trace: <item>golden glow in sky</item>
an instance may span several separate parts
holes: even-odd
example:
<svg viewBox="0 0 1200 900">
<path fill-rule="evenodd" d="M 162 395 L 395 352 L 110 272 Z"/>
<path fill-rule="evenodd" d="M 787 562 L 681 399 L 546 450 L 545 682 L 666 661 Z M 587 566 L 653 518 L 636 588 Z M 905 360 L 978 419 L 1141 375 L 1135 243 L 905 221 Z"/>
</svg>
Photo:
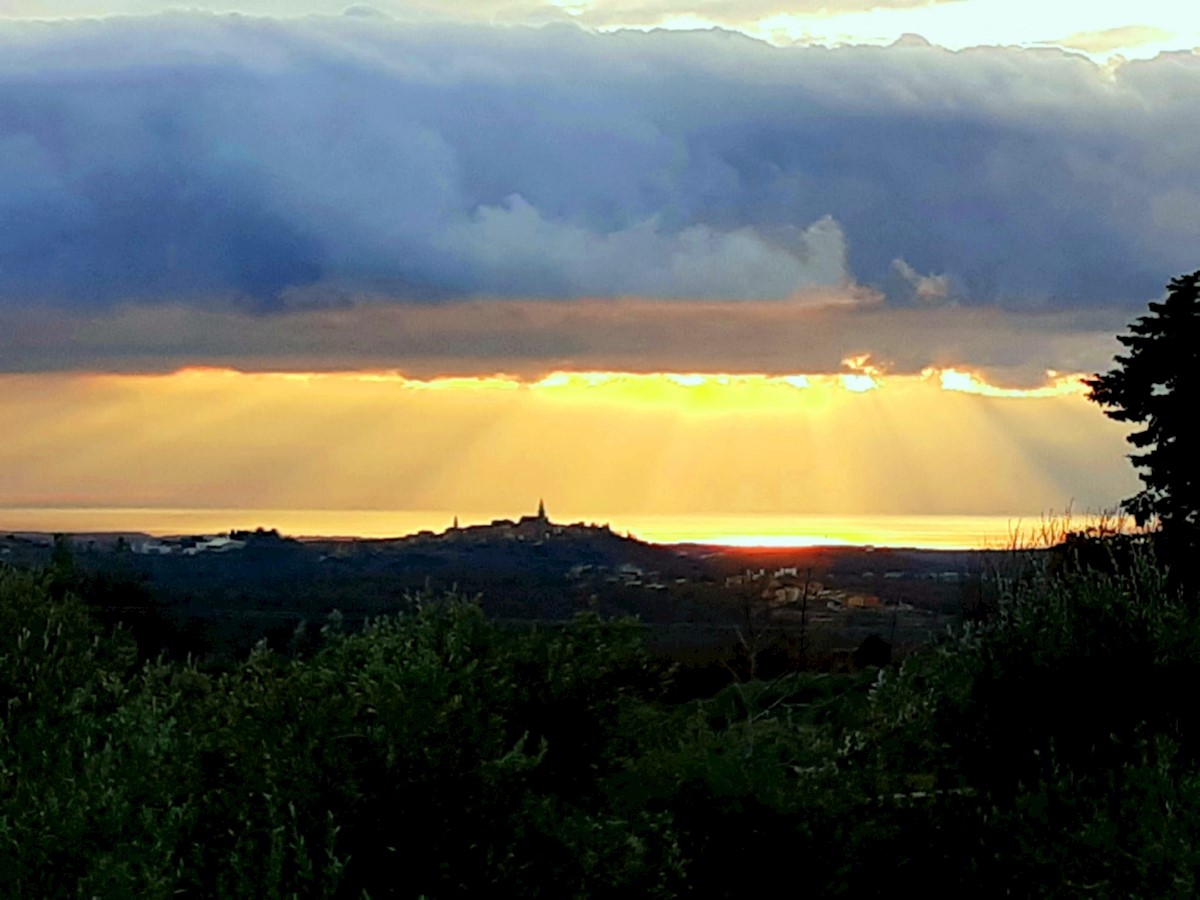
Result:
<svg viewBox="0 0 1200 900">
<path fill-rule="evenodd" d="M 0 377 L 0 420 L 24 423 L 0 445 L 0 521 L 5 507 L 374 511 L 399 515 L 417 510 L 505 517 L 528 511 L 532 498 L 546 497 L 559 521 L 660 522 L 646 534 L 663 539 L 740 538 L 735 532 L 760 525 L 759 533 L 792 534 L 786 517 L 1033 516 L 1052 510 L 1108 508 L 1136 489 L 1119 425 L 1106 420 L 1069 377 L 1026 391 L 996 389 L 971 373 L 950 368 L 905 376 L 886 376 L 859 359 L 855 374 L 772 376 L 747 374 L 558 372 L 530 382 L 502 377 L 418 380 L 393 373 L 249 374 L 223 369 L 188 369 L 169 375 L 29 375 Z M 873 542 L 859 519 L 853 539 Z"/>
<path fill-rule="evenodd" d="M 1040 398 L 1075 395 L 1086 396 L 1088 389 L 1080 375 L 1062 375 L 1052 370 L 1047 372 L 1049 383 L 1040 387 L 1025 389 L 1002 388 L 989 384 L 973 373 L 953 368 L 939 369 L 930 368 L 922 371 L 922 378 L 936 378 L 944 390 L 960 391 L 990 397 L 1031 398 Z"/>
</svg>

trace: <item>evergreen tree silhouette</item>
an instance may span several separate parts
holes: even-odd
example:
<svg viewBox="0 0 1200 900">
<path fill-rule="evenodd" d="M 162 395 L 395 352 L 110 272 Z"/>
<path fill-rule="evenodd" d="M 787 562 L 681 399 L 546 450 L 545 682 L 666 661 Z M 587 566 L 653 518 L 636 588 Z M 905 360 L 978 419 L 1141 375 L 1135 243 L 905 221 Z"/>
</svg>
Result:
<svg viewBox="0 0 1200 900">
<path fill-rule="evenodd" d="M 1100 405 L 1111 419 L 1143 425 L 1126 439 L 1139 451 L 1129 455 L 1145 487 L 1122 504 L 1139 525 L 1159 523 L 1161 549 L 1182 583 L 1184 572 L 1196 569 L 1197 536 L 1200 531 L 1200 485 L 1195 474 L 1200 461 L 1200 432 L 1195 423 L 1200 397 L 1200 270 L 1171 280 L 1165 301 L 1149 303 L 1149 314 L 1139 318 L 1129 326 L 1130 333 L 1117 338 L 1129 352 L 1116 356 L 1114 369 L 1087 380 L 1091 400 Z"/>
</svg>

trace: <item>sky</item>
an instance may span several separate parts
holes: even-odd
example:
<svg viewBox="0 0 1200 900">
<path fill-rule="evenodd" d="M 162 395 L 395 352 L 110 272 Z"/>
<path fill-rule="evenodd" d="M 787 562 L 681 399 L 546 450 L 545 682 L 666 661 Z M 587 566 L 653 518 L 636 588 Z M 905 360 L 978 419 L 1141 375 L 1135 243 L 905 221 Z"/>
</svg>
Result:
<svg viewBox="0 0 1200 900">
<path fill-rule="evenodd" d="M 1199 9 L 1175 2 L 1114 3 L 702 0 L 379 2 L 200 0 L 183 9 L 151 0 L 0 0 L 0 416 L 10 437 L 0 446 L 0 528 L 5 508 L 92 507 L 524 511 L 538 495 L 580 516 L 1031 515 L 1065 507 L 1108 508 L 1137 489 L 1120 428 L 1088 401 L 1077 377 L 1110 368 L 1118 335 L 1175 276 L 1200 265 Z"/>
</svg>

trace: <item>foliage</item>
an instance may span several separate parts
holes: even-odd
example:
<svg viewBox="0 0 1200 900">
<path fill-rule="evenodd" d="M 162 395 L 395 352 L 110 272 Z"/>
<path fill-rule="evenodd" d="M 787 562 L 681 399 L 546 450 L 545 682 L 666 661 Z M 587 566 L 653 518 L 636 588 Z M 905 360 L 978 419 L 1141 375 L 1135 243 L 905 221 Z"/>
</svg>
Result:
<svg viewBox="0 0 1200 900">
<path fill-rule="evenodd" d="M 119 626 L 132 640 L 142 661 L 152 659 L 164 652 L 173 651 L 180 654 L 201 649 L 193 636 L 182 631 L 170 620 L 164 607 L 154 595 L 144 574 L 139 574 L 129 565 L 130 556 L 126 551 L 113 554 L 115 564 L 106 570 L 85 568 L 77 564 L 70 538 L 59 533 L 55 538 L 48 568 L 48 589 L 54 598 L 70 594 L 80 599 L 103 631 Z"/>
<path fill-rule="evenodd" d="M 585 615 L 560 628 L 501 629 L 463 597 L 413 597 L 410 608 L 349 635 L 331 619 L 317 645 L 287 656 L 260 646 L 239 664 L 217 672 L 174 660 L 137 661 L 130 637 L 96 622 L 93 606 L 55 586 L 54 575 L 0 570 L 0 892 L 13 896 L 465 896 L 745 896 L 791 883 L 819 896 L 874 896 L 906 890 L 1025 896 L 1191 896 L 1200 864 L 1200 725 L 1174 697 L 1199 674 L 1200 626 L 1146 552 L 1132 545 L 1109 572 L 1079 566 L 1033 567 L 997 580 L 994 613 L 894 667 L 849 674 L 794 673 L 771 681 L 735 681 L 707 700 L 672 699 L 671 675 L 645 651 L 636 625 Z"/>
<path fill-rule="evenodd" d="M 612 731 L 623 705 L 661 689 L 630 626 L 585 616 L 561 631 L 506 634 L 487 623 L 477 606 L 459 598 L 417 602 L 410 613 L 373 622 L 362 633 L 343 636 L 332 622 L 323 648 L 309 659 L 286 659 L 261 646 L 234 670 L 210 675 L 190 664 L 148 663 L 133 672 L 130 641 L 98 635 L 83 603 L 71 594 L 54 595 L 51 578 L 6 571 L 0 577 L 6 643 L 0 661 L 0 690 L 9 701 L 0 740 L 0 871 L 6 894 L 126 896 L 177 892 L 213 896 L 351 895 L 459 895 L 504 884 L 557 894 L 552 885 L 610 876 L 606 869 L 590 873 L 578 861 L 590 830 L 615 827 L 594 809 L 594 782 L 614 765 Z M 558 830 L 563 816 L 573 823 L 574 832 Z"/>
<path fill-rule="evenodd" d="M 1173 559 L 1179 562 L 1196 549 L 1196 536 L 1200 521 L 1200 483 L 1195 478 L 1195 464 L 1200 450 L 1192 424 L 1193 412 L 1200 400 L 1200 271 L 1171 280 L 1165 301 L 1148 304 L 1150 312 L 1130 325 L 1130 334 L 1117 337 L 1129 353 L 1117 356 L 1115 369 L 1088 380 L 1092 399 L 1104 408 L 1106 415 L 1118 421 L 1138 423 L 1144 427 L 1127 438 L 1141 452 L 1130 454 L 1145 488 L 1124 503 L 1140 525 L 1154 518 L 1160 521 L 1167 540 L 1180 546 L 1169 548 Z"/>
<path fill-rule="evenodd" d="M 971 627 L 907 661 L 897 674 L 883 678 L 874 695 L 875 721 L 868 733 L 878 773 L 887 773 L 890 790 L 915 773 L 948 805 L 965 810 L 971 825 L 961 833 L 960 860 L 964 878 L 984 879 L 1016 895 L 1183 896 L 1190 894 L 1200 847 L 1197 828 L 1200 725 L 1178 699 L 1178 690 L 1200 674 L 1200 624 L 1172 590 L 1149 553 L 1143 551 L 1121 572 L 1106 574 L 1079 568 L 1051 576 L 1028 573 L 1003 585 L 997 614 L 989 624 Z"/>
</svg>

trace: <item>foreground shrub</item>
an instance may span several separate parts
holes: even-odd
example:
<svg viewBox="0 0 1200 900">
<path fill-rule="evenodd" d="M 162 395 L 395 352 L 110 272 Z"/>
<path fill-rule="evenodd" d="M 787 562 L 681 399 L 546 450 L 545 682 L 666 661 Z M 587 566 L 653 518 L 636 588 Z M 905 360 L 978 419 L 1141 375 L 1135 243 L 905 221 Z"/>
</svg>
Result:
<svg viewBox="0 0 1200 900">
<path fill-rule="evenodd" d="M 407 611 L 344 635 L 332 619 L 318 644 L 291 658 L 259 647 L 241 663 L 218 672 L 162 661 L 137 664 L 130 639 L 95 625 L 85 604 L 36 575 L 0 569 L 0 891 L 11 896 L 544 896 L 747 896 L 792 883 L 817 896 L 879 896 L 905 890 L 1004 896 L 1190 897 L 1200 865 L 1200 728 L 1180 696 L 1198 675 L 1200 627 L 1154 566 L 1140 558 L 1107 574 L 1076 566 L 999 581 L 993 613 L 893 668 L 853 674 L 794 674 L 768 682 L 733 683 L 709 699 L 670 704 L 669 672 L 647 655 L 635 624 L 582 616 L 558 629 L 504 630 L 462 598 L 421 598 Z"/>
<path fill-rule="evenodd" d="M 1198 825 L 1200 725 L 1180 696 L 1200 673 L 1200 624 L 1146 553 L 1139 553 L 1126 565 L 1104 574 L 1086 567 L 1069 567 L 1052 576 L 1027 573 L 1004 584 L 992 622 L 973 626 L 908 661 L 896 675 L 883 677 L 875 693 L 873 722 L 863 739 L 882 790 L 903 793 L 916 778 L 946 802 L 970 811 L 969 829 L 959 834 L 957 862 L 965 879 L 980 879 L 1011 892 L 1030 895 L 1189 896 L 1200 854 Z"/>
<path fill-rule="evenodd" d="M 606 877 L 604 871 L 579 861 L 594 829 L 613 831 L 613 823 L 594 813 L 597 779 L 612 767 L 619 708 L 659 690 L 633 627 L 585 616 L 558 632 L 503 633 L 485 621 L 477 606 L 459 599 L 422 603 L 409 613 L 377 622 L 349 637 L 327 628 L 326 646 L 308 660 L 286 659 L 261 647 L 233 672 L 206 674 L 189 665 L 149 664 L 131 673 L 129 643 L 98 635 L 81 603 L 70 595 L 55 598 L 38 577 L 5 571 L 0 579 L 6 642 L 0 663 L 7 713 L 0 739 L 0 877 L 13 893 L 42 896 L 83 892 L 108 896 L 185 893 L 210 896 L 361 895 L 449 896 L 507 885 L 536 893 Z M 614 848 L 596 850 L 629 858 L 628 867 L 660 865 L 624 843 L 624 834 Z"/>
</svg>

